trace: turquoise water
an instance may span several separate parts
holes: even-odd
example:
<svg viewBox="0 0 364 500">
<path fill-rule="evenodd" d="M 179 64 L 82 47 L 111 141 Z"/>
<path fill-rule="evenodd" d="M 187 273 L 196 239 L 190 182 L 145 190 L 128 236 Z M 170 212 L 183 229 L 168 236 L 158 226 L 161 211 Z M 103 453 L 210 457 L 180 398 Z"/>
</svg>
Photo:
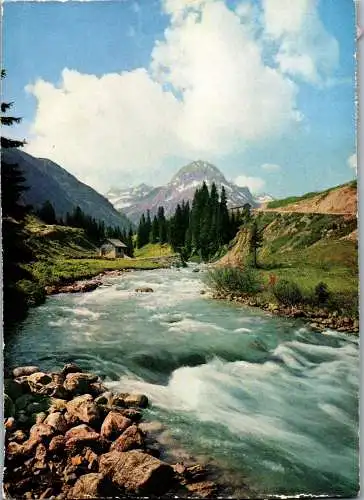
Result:
<svg viewBox="0 0 364 500">
<path fill-rule="evenodd" d="M 200 294 L 202 273 L 194 273 L 189 268 L 181 270 L 163 270 L 126 273 L 122 276 L 107 279 L 104 286 L 91 293 L 51 296 L 45 304 L 33 310 L 5 347 L 6 362 L 11 365 L 38 364 L 44 369 L 58 369 L 66 362 L 72 361 L 105 377 L 110 385 L 147 394 L 153 403 L 147 417 L 165 423 L 174 441 L 194 455 L 202 456 L 218 465 L 223 478 L 232 482 L 237 493 L 247 484 L 256 494 L 267 495 L 300 493 L 351 496 L 355 495 L 358 485 L 358 427 L 359 343 L 357 337 L 330 331 L 322 333 L 311 332 L 302 322 L 270 316 L 262 311 L 217 301 Z M 133 289 L 143 286 L 153 287 L 154 293 L 136 294 Z"/>
</svg>

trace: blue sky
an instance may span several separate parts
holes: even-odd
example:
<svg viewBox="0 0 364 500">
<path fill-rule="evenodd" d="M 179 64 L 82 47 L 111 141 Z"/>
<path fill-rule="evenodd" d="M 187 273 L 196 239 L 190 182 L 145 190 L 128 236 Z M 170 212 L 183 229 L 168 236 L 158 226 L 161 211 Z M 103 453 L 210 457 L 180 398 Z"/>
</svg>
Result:
<svg viewBox="0 0 364 500">
<path fill-rule="evenodd" d="M 23 123 L 12 130 L 12 134 L 28 140 L 27 151 L 37 156 L 51 158 L 85 182 L 104 192 L 110 187 L 129 185 L 144 182 L 154 185 L 168 181 L 175 171 L 189 161 L 200 158 L 213 162 L 230 179 L 277 197 L 317 190 L 345 182 L 354 177 L 355 132 L 354 82 L 355 22 L 354 3 L 350 0 L 257 0 L 253 1 L 193 0 L 122 0 L 111 2 L 21 2 L 9 1 L 4 4 L 4 63 L 8 74 L 3 87 L 4 98 L 15 102 L 17 113 L 23 117 Z"/>
</svg>

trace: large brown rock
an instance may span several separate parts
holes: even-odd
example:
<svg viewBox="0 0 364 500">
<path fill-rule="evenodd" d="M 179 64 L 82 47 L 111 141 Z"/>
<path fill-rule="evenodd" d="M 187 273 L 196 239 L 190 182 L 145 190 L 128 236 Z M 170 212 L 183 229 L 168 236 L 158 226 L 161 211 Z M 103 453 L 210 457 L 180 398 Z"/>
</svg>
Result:
<svg viewBox="0 0 364 500">
<path fill-rule="evenodd" d="M 79 478 L 70 492 L 67 498 L 74 499 L 97 498 L 109 496 L 109 491 L 110 485 L 108 479 L 101 474 L 97 473 L 90 473 L 85 475 L 84 475 Z"/>
<path fill-rule="evenodd" d="M 13 370 L 13 377 L 16 378 L 26 376 L 28 376 L 34 373 L 39 372 L 39 367 L 37 366 L 24 366 L 22 367 L 18 367 Z"/>
<path fill-rule="evenodd" d="M 66 442 L 65 444 L 65 448 L 72 453 L 78 451 L 85 446 L 94 447 L 96 446 L 98 448 L 102 447 L 102 443 L 100 441 L 100 435 L 91 428 L 84 424 L 75 427 L 66 432 L 65 437 Z"/>
<path fill-rule="evenodd" d="M 139 449 L 144 447 L 144 436 L 142 432 L 136 425 L 132 425 L 125 430 L 122 435 L 118 437 L 112 445 L 110 449 L 116 451 L 123 452 L 128 451 L 134 449 Z"/>
<path fill-rule="evenodd" d="M 81 424 L 68 430 L 65 434 L 65 439 L 68 440 L 72 438 L 84 436 L 89 433 L 95 433 L 94 429 L 93 429 L 89 426 L 85 424 Z"/>
<path fill-rule="evenodd" d="M 118 412 L 110 411 L 106 417 L 101 427 L 101 435 L 108 439 L 113 439 L 121 434 L 131 425 L 132 425 L 132 421 Z"/>
<path fill-rule="evenodd" d="M 53 428 L 51 426 L 44 423 L 39 423 L 41 424 L 36 424 L 31 427 L 30 432 L 30 438 L 37 440 L 39 442 L 47 440 L 51 440 L 49 439 L 54 436 L 55 432 Z"/>
<path fill-rule="evenodd" d="M 58 398 L 52 397 L 50 401 L 52 403 L 51 404 L 48 410 L 50 414 L 51 413 L 56 412 L 61 412 L 61 413 L 66 411 L 66 406 L 67 402 L 63 399 L 62 398 Z"/>
<path fill-rule="evenodd" d="M 65 447 L 66 441 L 65 437 L 61 435 L 60 435 L 53 437 L 50 443 L 48 448 L 50 452 L 55 454 L 59 454 L 63 452 Z"/>
<path fill-rule="evenodd" d="M 24 458 L 30 455 L 35 450 L 39 443 L 39 439 L 32 437 L 22 444 L 12 441 L 7 445 L 6 452 L 6 458 L 11 461 L 12 460 L 20 459 L 24 460 Z"/>
<path fill-rule="evenodd" d="M 28 376 L 28 382 L 31 392 L 43 394 L 47 392 L 45 388 L 48 384 L 52 383 L 52 377 L 49 375 L 42 372 L 35 372 Z"/>
<path fill-rule="evenodd" d="M 61 413 L 57 412 L 56 412 L 49 414 L 47 418 L 45 419 L 44 423 L 52 427 L 56 431 L 61 434 L 65 433 L 68 429 L 68 425 L 64 417 Z"/>
<path fill-rule="evenodd" d="M 87 393 L 90 394 L 94 389 L 92 384 L 98 381 L 98 377 L 96 375 L 88 373 L 83 373 L 79 372 L 77 373 L 68 373 L 64 382 L 64 388 L 68 391 L 74 395 Z"/>
<path fill-rule="evenodd" d="M 142 394 L 129 394 L 124 398 L 124 402 L 125 406 L 129 407 L 146 408 L 148 405 L 148 397 Z"/>
<path fill-rule="evenodd" d="M 98 424 L 100 420 L 101 416 L 101 411 L 99 407 L 94 403 L 92 396 L 90 394 L 86 394 L 76 397 L 67 403 L 66 408 L 68 413 L 72 416 L 78 418 L 82 422 L 89 424 Z"/>
<path fill-rule="evenodd" d="M 132 493 L 141 494 L 154 494 L 156 495 L 166 493 L 173 483 L 174 477 L 174 472 L 171 466 L 148 454 L 138 451 L 118 452 L 114 450 L 101 456 L 99 464 L 99 472 L 110 477 L 117 486 L 123 488 Z"/>
</svg>

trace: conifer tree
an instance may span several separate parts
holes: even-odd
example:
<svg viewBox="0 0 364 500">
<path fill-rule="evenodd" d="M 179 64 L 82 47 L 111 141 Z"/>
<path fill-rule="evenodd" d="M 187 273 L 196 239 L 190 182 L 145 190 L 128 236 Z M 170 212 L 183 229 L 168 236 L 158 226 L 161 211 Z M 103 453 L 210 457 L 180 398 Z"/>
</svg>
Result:
<svg viewBox="0 0 364 500">
<path fill-rule="evenodd" d="M 37 214 L 41 220 L 48 224 L 56 224 L 57 222 L 56 216 L 54 208 L 52 204 L 49 200 L 46 200 L 43 204 L 42 206 L 37 213 Z"/>
<path fill-rule="evenodd" d="M 145 232 L 146 226 L 146 221 L 144 213 L 143 213 L 140 219 L 137 235 L 137 244 L 138 248 L 142 248 L 148 241 L 146 237 L 146 230 Z"/>
<path fill-rule="evenodd" d="M 152 224 L 151 220 L 150 211 L 148 208 L 147 213 L 145 229 L 145 233 L 147 237 L 147 241 L 148 243 L 151 239 Z"/>
<path fill-rule="evenodd" d="M 26 236 L 24 232 L 24 221 L 29 207 L 24 206 L 21 202 L 21 195 L 28 188 L 24 185 L 25 179 L 18 165 L 8 163 L 4 158 L 4 150 L 23 146 L 24 142 L 1 136 L 1 197 L 2 219 L 3 277 L 3 316 L 5 332 L 11 323 L 23 316 L 28 306 L 26 296 L 20 285 L 21 280 L 30 278 L 29 273 L 24 270 L 20 263 L 29 262 L 32 258 L 32 253 L 25 240 Z M 10 126 L 20 122 L 22 118 L 5 115 L 12 108 L 13 102 L 1 102 L 1 126 Z M 1 79 L 6 76 L 5 70 L 1 70 Z"/>
<path fill-rule="evenodd" d="M 157 217 L 158 221 L 159 229 L 159 240 L 161 244 L 163 244 L 167 242 L 167 223 L 164 212 L 164 207 L 160 206 L 162 207 L 158 207 Z"/>
<path fill-rule="evenodd" d="M 258 267 L 257 258 L 257 253 L 259 249 L 263 246 L 263 236 L 262 232 L 258 227 L 257 222 L 254 220 L 251 225 L 250 234 L 250 250 L 252 257 L 252 264 L 254 268 Z"/>
<path fill-rule="evenodd" d="M 221 238 L 222 244 L 227 244 L 232 238 L 235 234 L 231 235 L 231 229 L 229 213 L 227 206 L 227 200 L 226 191 L 223 185 L 221 189 L 220 206 L 220 216 L 219 223 L 221 234 Z"/>
<path fill-rule="evenodd" d="M 130 227 L 126 241 L 127 248 L 127 252 L 129 256 L 133 258 L 134 256 L 134 248 L 133 235 L 133 231 L 131 227 Z"/>
<path fill-rule="evenodd" d="M 154 216 L 152 224 L 151 237 L 151 243 L 157 243 L 159 240 L 159 225 L 158 221 L 157 216 Z"/>
</svg>

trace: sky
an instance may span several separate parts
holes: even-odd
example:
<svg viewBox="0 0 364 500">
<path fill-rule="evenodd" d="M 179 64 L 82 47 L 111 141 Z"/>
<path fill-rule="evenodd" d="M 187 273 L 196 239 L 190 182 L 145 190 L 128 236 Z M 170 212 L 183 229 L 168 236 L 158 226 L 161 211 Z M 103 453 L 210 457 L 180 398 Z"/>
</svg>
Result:
<svg viewBox="0 0 364 500">
<path fill-rule="evenodd" d="M 280 197 L 325 189 L 356 177 L 355 98 L 355 10 L 353 0 L 141 0 L 38 2 L 8 0 L 3 5 L 3 61 L 8 74 L 3 83 L 3 99 L 14 102 L 15 113 L 23 118 L 22 123 L 11 130 L 11 136 L 27 140 L 26 151 L 35 156 L 51 159 L 103 194 L 111 188 L 133 186 L 143 182 L 154 186 L 166 183 L 181 166 L 198 159 L 209 161 L 218 167 L 229 180 L 248 187 L 255 193 L 263 192 Z"/>
</svg>

